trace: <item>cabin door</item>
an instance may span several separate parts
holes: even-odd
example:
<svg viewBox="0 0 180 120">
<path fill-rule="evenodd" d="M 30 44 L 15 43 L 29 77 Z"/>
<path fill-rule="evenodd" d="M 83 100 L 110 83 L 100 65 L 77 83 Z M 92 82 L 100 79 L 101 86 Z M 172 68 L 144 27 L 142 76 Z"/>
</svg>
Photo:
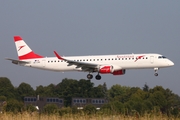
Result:
<svg viewBox="0 0 180 120">
<path fill-rule="evenodd" d="M 150 56 L 150 61 L 152 65 L 154 62 L 154 56 Z"/>
</svg>

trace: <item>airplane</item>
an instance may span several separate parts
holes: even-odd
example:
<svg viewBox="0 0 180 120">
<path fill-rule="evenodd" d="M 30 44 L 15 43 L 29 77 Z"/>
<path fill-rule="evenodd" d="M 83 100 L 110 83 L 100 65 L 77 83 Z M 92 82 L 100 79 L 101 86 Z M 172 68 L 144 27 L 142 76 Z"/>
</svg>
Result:
<svg viewBox="0 0 180 120">
<path fill-rule="evenodd" d="M 45 57 L 41 55 L 37 54 L 33 51 L 31 49 L 20 36 L 14 36 L 14 40 L 19 60 L 9 58 L 5 58 L 10 61 L 14 64 L 22 66 L 26 66 L 28 67 L 59 72 L 72 71 L 77 71 L 88 72 L 87 77 L 90 81 L 93 77 L 92 73 L 97 72 L 97 75 L 95 76 L 96 80 L 100 80 L 101 78 L 101 74 L 123 75 L 126 73 L 126 70 L 133 69 L 154 69 L 155 73 L 153 74 L 158 77 L 158 70 L 161 68 L 169 67 L 175 65 L 172 61 L 168 59 L 164 56 L 159 54 L 153 53 L 133 54 L 127 54 L 105 55 L 83 56 L 73 56 L 63 57 L 59 55 L 55 50 L 54 53 L 56 57 Z"/>
</svg>

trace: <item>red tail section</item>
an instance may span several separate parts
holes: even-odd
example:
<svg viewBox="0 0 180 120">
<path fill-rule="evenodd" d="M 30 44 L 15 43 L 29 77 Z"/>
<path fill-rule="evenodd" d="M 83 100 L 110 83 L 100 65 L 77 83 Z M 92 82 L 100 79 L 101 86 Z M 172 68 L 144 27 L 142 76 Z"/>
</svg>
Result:
<svg viewBox="0 0 180 120">
<path fill-rule="evenodd" d="M 43 56 L 41 56 L 37 54 L 36 55 L 33 51 L 29 53 L 22 56 L 19 56 L 19 60 L 32 59 L 39 58 L 43 58 Z"/>
<path fill-rule="evenodd" d="M 18 55 L 19 59 L 19 60 L 32 59 L 39 58 L 43 58 L 43 56 L 37 54 L 32 51 L 31 49 L 24 41 L 20 36 L 14 36 L 14 39 Z"/>
</svg>

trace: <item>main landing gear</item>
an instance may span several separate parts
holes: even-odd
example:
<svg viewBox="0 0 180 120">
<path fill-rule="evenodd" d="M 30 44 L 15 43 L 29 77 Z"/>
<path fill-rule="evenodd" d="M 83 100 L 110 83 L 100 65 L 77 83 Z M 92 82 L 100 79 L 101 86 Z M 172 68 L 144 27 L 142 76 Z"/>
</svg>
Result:
<svg viewBox="0 0 180 120">
<path fill-rule="evenodd" d="M 90 81 L 93 77 L 93 75 L 89 73 L 87 76 L 87 77 Z"/>
<path fill-rule="evenodd" d="M 158 72 L 156 72 L 160 69 L 158 68 L 154 68 L 155 73 L 153 74 L 156 76 L 158 76 Z"/>
<path fill-rule="evenodd" d="M 96 78 L 95 76 L 96 80 L 100 80 L 101 79 L 101 75 L 100 77 L 99 72 L 97 76 L 96 74 Z"/>
<path fill-rule="evenodd" d="M 89 73 L 87 76 L 87 77 L 90 81 L 93 77 L 93 75 Z M 101 78 L 101 76 L 99 74 L 99 73 L 95 76 L 96 80 L 100 80 Z"/>
</svg>

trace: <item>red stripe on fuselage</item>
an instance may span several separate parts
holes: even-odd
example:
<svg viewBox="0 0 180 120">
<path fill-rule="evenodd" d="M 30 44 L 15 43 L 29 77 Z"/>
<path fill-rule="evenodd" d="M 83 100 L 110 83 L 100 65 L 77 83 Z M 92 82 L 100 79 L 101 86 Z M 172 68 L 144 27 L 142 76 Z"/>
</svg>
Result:
<svg viewBox="0 0 180 120">
<path fill-rule="evenodd" d="M 19 36 L 14 36 L 14 40 L 15 42 L 17 41 L 24 40 Z"/>
<path fill-rule="evenodd" d="M 33 51 L 29 53 L 22 56 L 19 56 L 19 60 L 32 59 L 39 58 L 43 58 L 43 56 L 41 56 L 37 54 L 36 55 Z"/>
</svg>

